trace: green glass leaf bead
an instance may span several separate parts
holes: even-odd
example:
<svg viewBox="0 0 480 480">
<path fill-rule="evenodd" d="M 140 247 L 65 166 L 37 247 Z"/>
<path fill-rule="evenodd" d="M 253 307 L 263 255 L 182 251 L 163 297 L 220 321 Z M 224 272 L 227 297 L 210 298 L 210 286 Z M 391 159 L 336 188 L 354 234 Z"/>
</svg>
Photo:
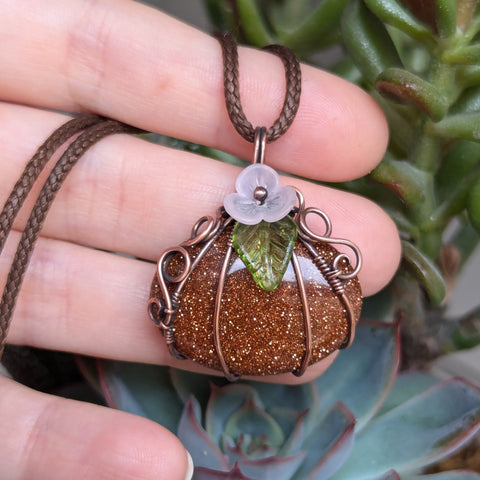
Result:
<svg viewBox="0 0 480 480">
<path fill-rule="evenodd" d="M 271 223 L 263 221 L 255 225 L 247 225 L 237 222 L 233 231 L 233 246 L 259 286 L 266 291 L 271 291 L 278 287 L 283 277 L 292 256 L 297 236 L 297 226 L 293 219 L 288 215 L 279 221 Z"/>
</svg>

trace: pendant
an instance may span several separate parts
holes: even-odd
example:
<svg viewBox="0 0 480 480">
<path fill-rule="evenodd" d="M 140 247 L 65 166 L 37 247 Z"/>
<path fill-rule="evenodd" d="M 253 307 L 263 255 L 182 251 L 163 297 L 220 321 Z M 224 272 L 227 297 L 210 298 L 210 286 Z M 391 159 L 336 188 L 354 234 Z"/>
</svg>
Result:
<svg viewBox="0 0 480 480">
<path fill-rule="evenodd" d="M 206 367 L 222 371 L 231 382 L 242 375 L 273 375 L 288 372 L 301 376 L 308 366 L 351 344 L 362 305 L 361 289 L 357 277 L 362 262 L 359 248 L 347 239 L 332 238 L 332 225 L 327 215 L 319 209 L 305 206 L 304 197 L 298 189 L 288 186 L 281 187 L 279 176 L 275 170 L 264 164 L 265 143 L 265 128 L 258 128 L 255 135 L 254 163 L 243 170 L 236 181 L 236 193 L 227 195 L 215 218 L 210 216 L 202 217 L 193 227 L 190 238 L 178 246 L 167 249 L 160 257 L 152 285 L 148 309 L 151 318 L 163 333 L 170 352 L 176 358 L 188 358 Z M 318 215 L 323 221 L 326 230 L 320 235 L 313 232 L 307 224 L 307 218 Z M 344 253 L 338 252 L 332 245 L 348 246 L 353 255 L 353 261 Z"/>
</svg>

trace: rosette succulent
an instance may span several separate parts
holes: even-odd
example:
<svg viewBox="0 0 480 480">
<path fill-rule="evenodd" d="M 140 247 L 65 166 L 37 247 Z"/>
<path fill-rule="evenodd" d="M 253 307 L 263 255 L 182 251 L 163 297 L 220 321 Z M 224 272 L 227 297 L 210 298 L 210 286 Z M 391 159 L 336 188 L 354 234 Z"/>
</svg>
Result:
<svg viewBox="0 0 480 480">
<path fill-rule="evenodd" d="M 455 450 L 471 438 L 480 428 L 480 390 L 459 378 L 441 381 L 429 374 L 418 372 L 404 372 L 398 375 L 399 353 L 398 324 L 362 323 L 359 327 L 356 341 L 350 349 L 341 352 L 328 372 L 313 382 L 297 386 L 287 386 L 247 381 L 229 384 L 225 380 L 161 367 L 105 361 L 99 364 L 98 376 L 107 400 L 112 406 L 153 419 L 177 434 L 192 455 L 196 465 L 194 480 L 367 480 L 382 479 L 453 480 L 480 479 L 480 475 L 466 472 L 451 472 L 447 474 L 421 475 L 422 469 Z"/>
<path fill-rule="evenodd" d="M 372 198 L 392 216 L 401 232 L 404 261 L 390 289 L 369 302 L 365 316 L 385 320 L 403 313 L 402 352 L 410 364 L 419 364 L 449 349 L 467 348 L 480 342 L 478 309 L 465 318 L 447 320 L 439 305 L 479 241 L 480 223 L 480 2 L 476 0 L 231 0 L 205 0 L 214 28 L 234 31 L 241 42 L 257 46 L 281 42 L 305 59 L 318 64 L 355 83 L 372 94 L 386 114 L 390 126 L 391 140 L 383 162 L 365 178 L 336 186 Z M 419 370 L 398 372 L 400 349 L 399 325 L 390 323 L 369 323 L 361 320 L 353 346 L 339 354 L 332 367 L 320 379 L 296 387 L 246 381 L 230 384 L 223 380 L 160 367 L 101 361 L 95 375 L 109 405 L 156 420 L 179 436 L 194 458 L 196 480 L 480 480 L 480 474 L 464 471 L 427 474 L 424 469 L 464 445 L 480 428 L 480 389 L 461 379 L 442 380 Z M 247 210 L 247 219 L 277 208 L 255 190 L 254 182 L 237 190 L 246 198 L 234 197 L 237 210 Z M 164 139 L 172 145 L 235 163 L 240 161 L 202 146 Z M 324 63 L 322 53 L 336 45 L 338 55 Z"/>
<path fill-rule="evenodd" d="M 427 361 L 449 350 L 468 347 L 479 343 L 480 307 L 465 317 L 447 319 L 438 306 L 450 291 L 460 271 L 479 242 L 480 221 L 480 4 L 477 0 L 246 0 L 204 0 L 214 29 L 234 31 L 240 42 L 256 46 L 277 43 L 290 47 L 302 58 L 355 83 L 372 95 L 384 112 L 390 127 L 390 142 L 384 160 L 366 177 L 336 186 L 371 198 L 389 213 L 401 232 L 404 261 L 392 285 L 397 313 L 403 315 L 403 359 L 411 364 Z"/>
</svg>

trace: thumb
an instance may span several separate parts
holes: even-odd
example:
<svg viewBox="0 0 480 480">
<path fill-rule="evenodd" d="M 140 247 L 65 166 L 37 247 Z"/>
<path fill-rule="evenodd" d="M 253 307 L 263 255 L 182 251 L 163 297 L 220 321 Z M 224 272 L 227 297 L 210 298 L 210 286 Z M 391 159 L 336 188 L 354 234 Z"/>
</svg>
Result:
<svg viewBox="0 0 480 480">
<path fill-rule="evenodd" d="M 36 392 L 0 375 L 0 464 L 2 468 L 2 478 L 6 480 L 26 479 L 53 480 L 94 478 L 98 480 L 110 479 L 121 480 L 133 479 L 178 480 L 189 480 L 193 472 L 193 466 L 188 454 L 178 439 L 170 432 L 152 421 L 126 413 L 91 404 L 60 398 Z"/>
</svg>

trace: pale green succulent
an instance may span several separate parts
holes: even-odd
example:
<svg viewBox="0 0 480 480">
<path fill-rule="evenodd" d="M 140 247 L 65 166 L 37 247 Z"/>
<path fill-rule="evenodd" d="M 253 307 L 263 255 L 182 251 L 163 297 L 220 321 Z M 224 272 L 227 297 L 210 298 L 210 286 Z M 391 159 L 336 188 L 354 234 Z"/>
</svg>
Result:
<svg viewBox="0 0 480 480">
<path fill-rule="evenodd" d="M 432 475 L 420 475 L 422 468 L 439 460 L 469 440 L 480 428 L 480 390 L 461 379 L 440 381 L 428 373 L 404 372 L 397 376 L 399 357 L 398 325 L 364 323 L 359 326 L 356 341 L 350 349 L 341 352 L 334 364 L 323 376 L 312 382 L 299 386 L 287 386 L 247 381 L 230 384 L 221 379 L 160 367 L 107 361 L 100 363 L 99 376 L 107 400 L 112 406 L 153 419 L 168 428 L 178 436 L 192 455 L 196 467 L 194 480 L 362 480 L 393 479 L 414 480 L 447 480 L 480 479 L 480 475 L 470 472 L 454 472 Z"/>
<path fill-rule="evenodd" d="M 372 198 L 392 216 L 402 233 L 403 263 L 390 290 L 374 298 L 368 317 L 390 319 L 403 312 L 403 353 L 411 363 L 420 363 L 447 350 L 479 344 L 479 309 L 470 318 L 447 321 L 437 305 L 443 300 L 448 283 L 478 244 L 480 229 L 480 6 L 480 0 L 319 0 L 205 0 L 216 29 L 235 31 L 241 42 L 257 46 L 278 42 L 293 48 L 303 58 L 316 63 L 318 53 L 336 44 L 340 54 L 331 70 L 365 88 L 379 103 L 389 120 L 391 141 L 383 162 L 366 178 L 337 186 Z M 194 480 L 480 480 L 480 474 L 463 471 L 424 475 L 424 467 L 438 461 L 468 441 L 480 428 L 480 389 L 460 379 L 440 381 L 431 375 L 417 371 L 397 373 L 400 347 L 398 325 L 360 323 L 353 347 L 341 353 L 331 368 L 318 380 L 298 387 L 243 381 L 231 385 L 216 377 L 208 377 L 160 367 L 101 361 L 97 374 L 108 402 L 115 407 L 153 419 L 177 434 L 191 453 L 196 466 Z M 175 146 L 226 159 L 224 154 L 200 146 L 176 141 Z M 449 270 L 441 270 L 446 251 L 455 251 L 459 261 Z M 445 245 L 445 231 L 455 217 L 457 227 L 449 246 Z"/>
</svg>

